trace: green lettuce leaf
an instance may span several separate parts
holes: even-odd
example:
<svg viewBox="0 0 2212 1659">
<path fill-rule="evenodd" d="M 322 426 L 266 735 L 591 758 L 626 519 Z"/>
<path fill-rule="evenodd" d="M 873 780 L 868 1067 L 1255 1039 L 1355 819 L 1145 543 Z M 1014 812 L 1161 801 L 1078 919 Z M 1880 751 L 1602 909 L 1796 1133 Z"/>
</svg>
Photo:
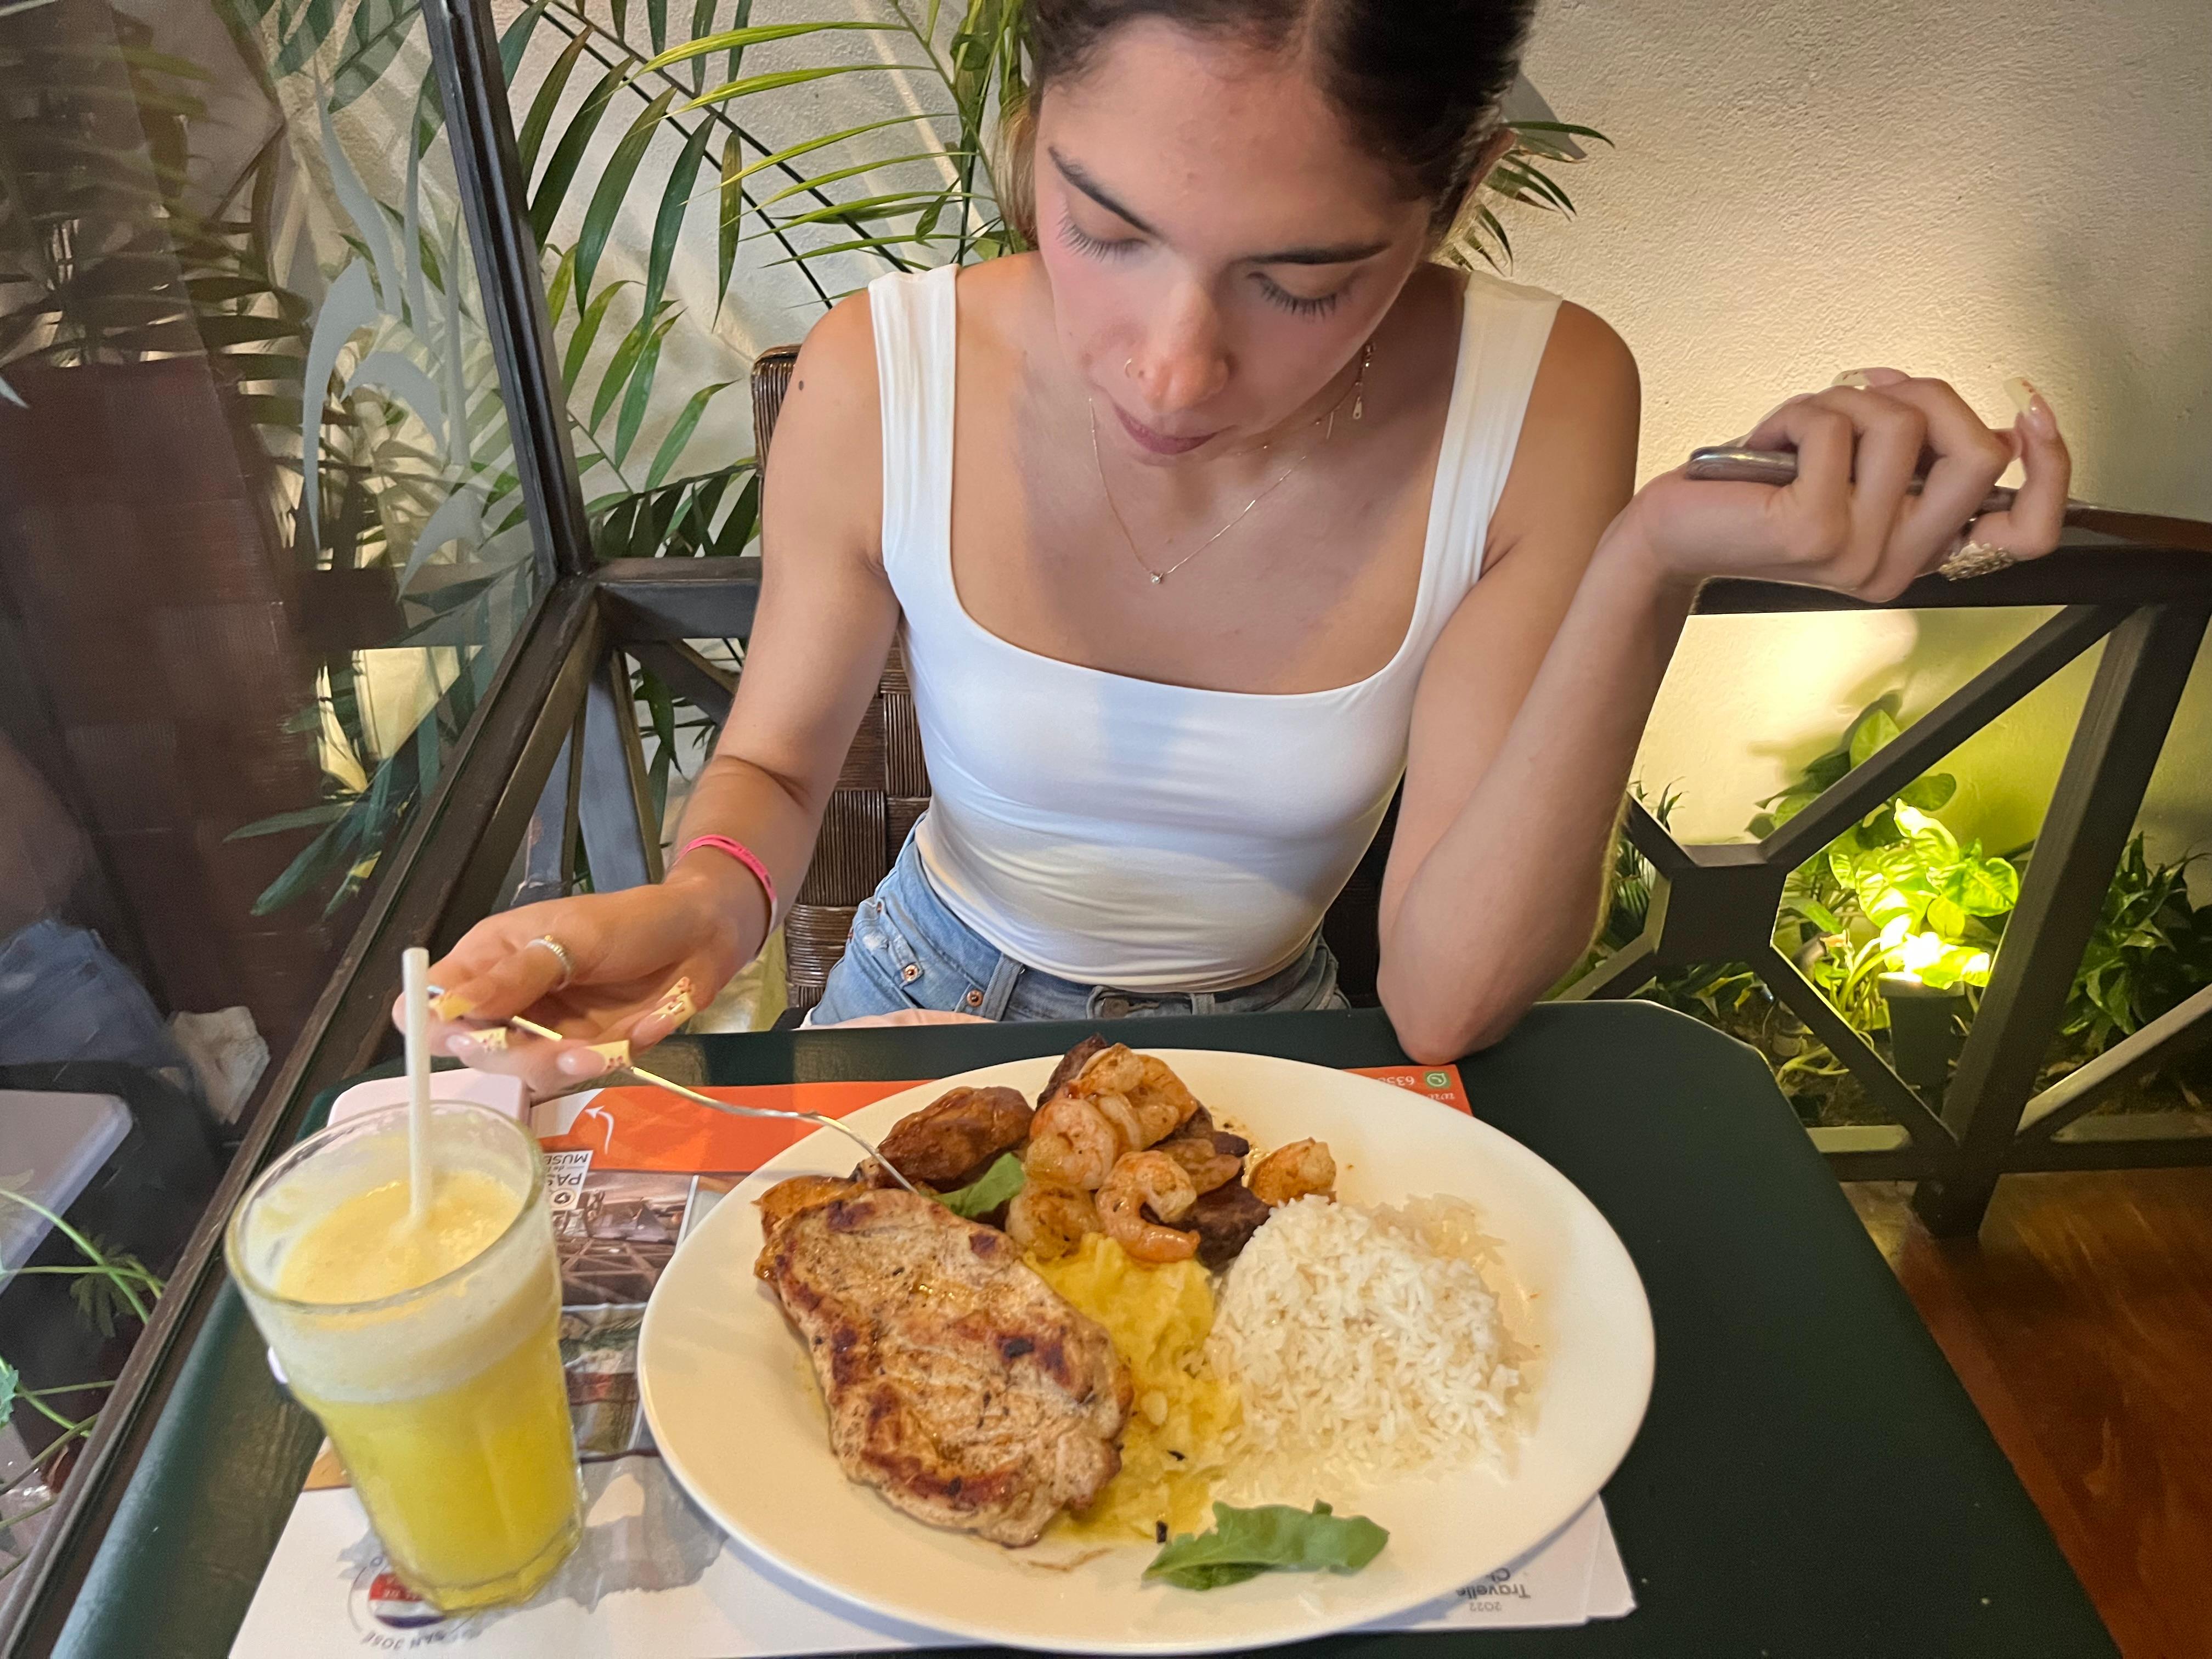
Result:
<svg viewBox="0 0 2212 1659">
<path fill-rule="evenodd" d="M 972 1220 L 993 1212 L 1015 1197 L 1025 1183 L 1025 1172 L 1021 1159 L 1012 1152 L 1003 1154 L 980 1178 L 963 1188 L 939 1194 L 939 1200 L 958 1215 Z"/>
<path fill-rule="evenodd" d="M 1283 1504 L 1243 1509 L 1214 1504 L 1215 1528 L 1206 1534 L 1177 1536 L 1163 1547 L 1143 1575 L 1188 1589 L 1202 1590 L 1242 1582 L 1267 1571 L 1329 1571 L 1344 1573 L 1357 1571 L 1370 1562 L 1387 1543 L 1388 1532 L 1365 1517 L 1334 1516 L 1328 1504 L 1317 1502 L 1310 1514 Z"/>
</svg>

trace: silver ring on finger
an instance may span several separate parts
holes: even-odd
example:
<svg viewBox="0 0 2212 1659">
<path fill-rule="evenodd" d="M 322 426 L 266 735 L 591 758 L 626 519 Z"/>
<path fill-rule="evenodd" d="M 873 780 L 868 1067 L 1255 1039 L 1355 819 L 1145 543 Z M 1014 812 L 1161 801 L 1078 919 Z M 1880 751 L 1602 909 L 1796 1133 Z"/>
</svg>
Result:
<svg viewBox="0 0 2212 1659">
<path fill-rule="evenodd" d="M 1954 582 L 1989 575 L 2020 562 L 2019 556 L 2009 549 L 1968 538 L 1963 538 L 1960 545 L 1936 567 L 1936 574 Z"/>
<path fill-rule="evenodd" d="M 574 971 L 573 961 L 568 951 L 559 941 L 549 934 L 534 938 L 528 941 L 525 948 L 541 947 L 551 952 L 560 963 L 562 976 L 552 988 L 555 992 L 564 988 L 573 980 Z"/>
</svg>

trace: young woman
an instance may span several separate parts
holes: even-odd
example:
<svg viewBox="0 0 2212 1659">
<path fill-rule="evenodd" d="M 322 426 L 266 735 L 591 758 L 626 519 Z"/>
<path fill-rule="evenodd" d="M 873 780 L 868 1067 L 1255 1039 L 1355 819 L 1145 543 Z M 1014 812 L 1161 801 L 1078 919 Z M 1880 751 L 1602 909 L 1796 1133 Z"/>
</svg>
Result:
<svg viewBox="0 0 2212 1659">
<path fill-rule="evenodd" d="M 1639 393 L 1632 356 L 1604 321 L 1549 295 L 1430 259 L 1510 139 L 1496 112 L 1522 49 L 1528 0 L 1031 0 L 1032 94 L 1008 137 L 1013 212 L 1038 251 L 963 270 L 884 278 L 820 320 L 799 357 L 767 478 L 760 616 L 730 720 L 684 817 L 680 854 L 659 886 L 538 904 L 486 919 L 438 967 L 450 1051 L 557 1088 L 605 1069 L 605 1043 L 658 1042 L 757 953 L 805 870 L 825 802 L 895 635 L 903 641 L 933 789 L 933 806 L 854 930 L 813 1018 L 1033 1018 L 1336 1006 L 1334 964 L 1316 928 L 1403 778 L 1404 799 L 1382 898 L 1380 996 L 1407 1052 L 1439 1062 L 1495 1039 L 1587 947 L 1627 769 L 1698 582 L 1717 574 L 1811 583 L 1879 600 L 1947 558 L 2034 557 L 2056 544 L 2069 457 L 2042 398 L 1994 432 L 1943 382 L 1870 368 L 1783 404 L 1742 441 L 1800 456 L 1788 488 L 1658 477 L 1632 494 Z M 526 1012 L 573 1039 L 490 1050 L 469 1021 Z M 2016 457 L 2026 480 L 2009 514 L 1973 517 L 1989 487 Z"/>
</svg>

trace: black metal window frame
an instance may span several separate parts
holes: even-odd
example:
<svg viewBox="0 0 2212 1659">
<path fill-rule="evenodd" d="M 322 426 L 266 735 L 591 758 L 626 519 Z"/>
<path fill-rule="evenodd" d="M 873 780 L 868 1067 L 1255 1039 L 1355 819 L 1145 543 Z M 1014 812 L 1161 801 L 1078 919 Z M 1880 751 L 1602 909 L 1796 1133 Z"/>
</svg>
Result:
<svg viewBox="0 0 2212 1659">
<path fill-rule="evenodd" d="M 1881 1144 L 1828 1150 L 1839 1177 L 1917 1180 L 1921 1212 L 1938 1231 L 1972 1231 L 2005 1172 L 2212 1163 L 2212 1137 L 2059 1139 L 2112 1088 L 2212 1037 L 2212 990 L 2207 990 L 2040 1095 L 2032 1084 L 2212 613 L 2212 556 L 2186 548 L 2077 532 L 2052 556 L 1962 586 L 1927 579 L 1880 608 L 1814 589 L 1732 580 L 1707 586 L 1698 614 L 2059 605 L 2059 613 L 1760 843 L 1685 847 L 1633 802 L 1626 828 L 1659 875 L 1645 933 L 1576 988 L 1577 996 L 1631 995 L 1660 967 L 1719 959 L 1747 962 L 1856 1075 L 1897 1127 Z M 749 635 L 761 586 L 758 559 L 593 561 L 488 0 L 430 0 L 424 11 L 545 586 L 434 792 L 409 824 L 303 1035 L 284 1061 L 114 1390 L 25 1576 L 0 1644 L 4 1656 L 51 1652 L 202 1328 L 228 1285 L 220 1253 L 223 1223 L 246 1184 L 295 1137 L 316 1097 L 388 1052 L 401 949 L 421 943 L 439 952 L 497 903 L 520 858 L 520 898 L 562 890 L 579 839 L 607 887 L 658 878 L 659 846 L 623 656 L 647 664 L 718 721 L 727 713 L 733 678 L 687 642 Z M 1905 1083 L 1771 943 L 1784 878 L 1808 855 L 2100 640 L 2106 646 L 1978 1016 L 1940 1109 Z"/>
</svg>

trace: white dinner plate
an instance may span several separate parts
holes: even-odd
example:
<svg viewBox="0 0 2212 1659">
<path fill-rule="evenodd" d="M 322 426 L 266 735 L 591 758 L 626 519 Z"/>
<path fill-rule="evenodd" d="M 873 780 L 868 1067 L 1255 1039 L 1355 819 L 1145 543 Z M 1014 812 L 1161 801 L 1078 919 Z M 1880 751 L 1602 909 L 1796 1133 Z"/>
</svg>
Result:
<svg viewBox="0 0 2212 1659">
<path fill-rule="evenodd" d="M 644 1408 L 667 1466 L 705 1510 L 744 1547 L 819 1589 L 884 1614 L 978 1642 L 1108 1655 L 1230 1651 L 1318 1636 L 1387 1618 L 1450 1593 L 1528 1550 L 1578 1513 L 1620 1463 L 1638 1428 L 1650 1393 L 1655 1350 L 1648 1304 L 1629 1255 L 1597 1209 L 1547 1163 L 1492 1127 L 1424 1097 L 1348 1073 L 1246 1053 L 1155 1049 L 1213 1112 L 1266 1148 L 1310 1135 L 1328 1141 L 1340 1166 L 1340 1198 L 1370 1204 L 1441 1192 L 1471 1200 L 1500 1249 L 1506 1282 L 1496 1284 L 1515 1335 L 1537 1350 L 1534 1417 L 1507 1468 L 1482 1467 L 1318 1497 L 1377 1521 L 1391 1535 L 1380 1557 L 1358 1574 L 1279 1573 L 1200 1593 L 1140 1581 L 1152 1546 L 1115 1547 L 1069 1571 L 1032 1565 L 1033 1556 L 910 1520 L 840 1473 L 804 1348 L 752 1268 L 763 1237 L 753 1197 L 795 1173 L 847 1173 L 855 1160 L 850 1142 L 823 1130 L 777 1156 L 716 1206 L 665 1267 L 643 1322 L 638 1363 Z M 1048 1057 L 988 1067 L 913 1089 L 854 1113 L 847 1121 L 872 1139 L 952 1085 L 1008 1085 L 1033 1097 L 1055 1063 Z"/>
</svg>

